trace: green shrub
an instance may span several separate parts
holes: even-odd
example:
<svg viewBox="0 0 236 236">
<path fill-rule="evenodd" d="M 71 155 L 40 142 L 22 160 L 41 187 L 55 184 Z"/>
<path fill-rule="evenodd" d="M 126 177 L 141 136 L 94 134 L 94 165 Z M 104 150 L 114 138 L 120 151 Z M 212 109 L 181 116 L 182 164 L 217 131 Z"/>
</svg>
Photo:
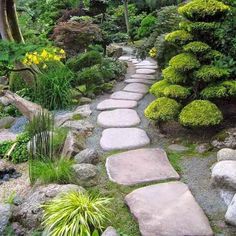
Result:
<svg viewBox="0 0 236 236">
<path fill-rule="evenodd" d="M 218 98 L 222 98 L 227 96 L 227 90 L 224 86 L 220 85 L 212 85 L 214 86 L 209 86 L 203 89 L 200 94 L 203 99 L 209 99 Z"/>
<path fill-rule="evenodd" d="M 163 77 L 168 82 L 172 84 L 182 84 L 186 82 L 187 78 L 188 77 L 184 75 L 184 74 L 177 71 L 170 66 L 168 67 L 162 71 Z"/>
<path fill-rule="evenodd" d="M 180 44 L 180 43 L 182 44 L 192 40 L 193 38 L 193 36 L 191 34 L 184 30 L 177 30 L 175 31 L 174 31 L 166 35 L 165 38 L 166 41 L 171 42 L 176 44 Z"/>
<path fill-rule="evenodd" d="M 197 79 L 202 80 L 206 82 L 214 82 L 212 81 L 218 80 L 223 78 L 227 78 L 229 75 L 229 73 L 227 69 L 223 68 L 215 67 L 217 66 L 204 65 L 198 70 L 194 73 L 194 75 Z"/>
<path fill-rule="evenodd" d="M 195 42 L 191 42 L 184 46 L 183 48 L 185 52 L 196 54 L 200 54 L 205 53 L 211 49 L 210 46 L 205 43 L 204 43 L 200 41 L 193 41 Z"/>
<path fill-rule="evenodd" d="M 9 82 L 10 90 L 14 92 L 24 89 L 28 87 L 27 85 L 20 74 L 16 72 L 12 72 L 10 75 Z"/>
<path fill-rule="evenodd" d="M 67 66 L 72 70 L 76 72 L 81 70 L 85 68 L 93 66 L 97 64 L 101 64 L 102 60 L 102 56 L 100 52 L 96 51 L 90 51 L 80 54 L 76 57 L 74 57 L 68 60 L 67 62 Z"/>
<path fill-rule="evenodd" d="M 234 80 L 230 80 L 232 81 L 226 81 L 222 82 L 222 85 L 227 88 L 228 94 L 230 96 L 231 96 L 235 97 L 236 95 L 236 81 Z"/>
<path fill-rule="evenodd" d="M 167 81 L 168 80 L 161 80 L 157 82 L 152 85 L 150 89 L 150 93 L 157 97 L 161 97 L 164 96 L 164 89 L 170 85 Z"/>
<path fill-rule="evenodd" d="M 216 105 L 207 100 L 195 100 L 183 108 L 179 116 L 179 120 L 180 122 L 183 126 L 192 127 L 205 127 L 217 125 L 223 120 L 223 116 L 221 112 Z"/>
<path fill-rule="evenodd" d="M 219 1 L 215 0 L 192 0 L 192 1 L 188 3 L 181 7 L 179 7 L 178 12 L 189 20 L 200 21 L 210 21 L 214 20 L 227 14 L 227 13 L 230 9 L 230 7 Z"/>
<path fill-rule="evenodd" d="M 182 53 L 175 56 L 169 61 L 169 65 L 174 69 L 181 72 L 187 72 L 200 67 L 200 63 L 196 57 L 194 55 L 186 53 Z"/>
<path fill-rule="evenodd" d="M 110 211 L 108 207 L 110 203 L 111 199 L 98 196 L 92 196 L 85 193 L 75 192 L 71 192 L 65 193 L 43 205 L 43 223 L 42 223 L 49 235 L 53 236 L 64 235 L 72 236 L 73 235 L 84 236 L 88 236 L 92 235 L 95 230 L 101 231 L 108 220 L 110 215 Z"/>
<path fill-rule="evenodd" d="M 171 85 L 169 86 L 164 89 L 164 93 L 165 97 L 167 97 L 175 99 L 175 98 L 178 99 L 185 99 L 191 94 L 189 89 L 184 87 L 180 85 Z"/>
<path fill-rule="evenodd" d="M 140 28 L 138 30 L 138 35 L 140 38 L 147 37 L 150 35 L 156 22 L 156 17 L 153 16 L 153 15 L 149 15 L 147 16 L 142 20 Z"/>
<path fill-rule="evenodd" d="M 146 108 L 144 113 L 147 118 L 152 120 L 159 121 L 164 121 L 173 120 L 178 116 L 181 106 L 179 103 L 172 99 L 163 97 L 161 98 L 159 98 L 154 101 Z"/>
</svg>

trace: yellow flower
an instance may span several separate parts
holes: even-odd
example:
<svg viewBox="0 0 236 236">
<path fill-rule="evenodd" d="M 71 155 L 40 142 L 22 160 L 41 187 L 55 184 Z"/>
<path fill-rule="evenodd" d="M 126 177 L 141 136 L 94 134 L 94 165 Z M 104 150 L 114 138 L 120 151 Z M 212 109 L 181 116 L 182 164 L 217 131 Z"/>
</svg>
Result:
<svg viewBox="0 0 236 236">
<path fill-rule="evenodd" d="M 43 58 L 47 58 L 48 54 L 48 52 L 44 49 L 41 54 L 41 55 Z"/>
</svg>

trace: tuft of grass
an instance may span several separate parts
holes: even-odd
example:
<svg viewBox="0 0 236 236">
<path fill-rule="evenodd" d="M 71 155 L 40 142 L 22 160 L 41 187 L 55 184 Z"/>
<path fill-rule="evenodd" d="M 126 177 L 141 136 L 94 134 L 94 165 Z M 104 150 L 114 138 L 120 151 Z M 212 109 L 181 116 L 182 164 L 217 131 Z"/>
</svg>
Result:
<svg viewBox="0 0 236 236">
<path fill-rule="evenodd" d="M 183 153 L 182 155 L 182 153 L 172 152 L 168 152 L 167 155 L 170 162 L 174 169 L 180 174 L 182 173 L 182 170 L 180 162 L 182 158 Z"/>
<path fill-rule="evenodd" d="M 72 116 L 72 120 L 82 120 L 84 118 L 79 114 L 75 114 Z"/>
</svg>

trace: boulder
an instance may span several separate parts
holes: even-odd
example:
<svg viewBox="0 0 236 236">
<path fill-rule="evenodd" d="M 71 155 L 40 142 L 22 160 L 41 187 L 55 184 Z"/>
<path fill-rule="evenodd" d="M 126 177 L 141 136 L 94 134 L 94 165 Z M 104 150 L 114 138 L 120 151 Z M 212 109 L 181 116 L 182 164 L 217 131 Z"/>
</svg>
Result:
<svg viewBox="0 0 236 236">
<path fill-rule="evenodd" d="M 225 221 L 230 224 L 236 226 L 236 194 L 235 194 L 229 206 L 228 207 L 227 211 L 225 215 Z"/>
<path fill-rule="evenodd" d="M 236 161 L 233 161 L 230 160 L 226 161 L 221 161 L 216 164 L 215 165 L 212 170 L 212 180 L 214 185 L 228 189 L 228 188 L 231 189 L 231 188 L 236 190 Z"/>
<path fill-rule="evenodd" d="M 4 230 L 5 230 L 7 225 L 8 225 L 9 220 L 11 216 L 11 208 L 10 204 L 0 204 L 0 235 L 3 235 Z"/>
<path fill-rule="evenodd" d="M 119 235 L 115 229 L 113 227 L 109 226 L 102 234 L 101 236 L 119 236 Z"/>
<path fill-rule="evenodd" d="M 82 186 L 87 187 L 93 186 L 97 184 L 98 176 L 98 170 L 96 166 L 89 164 L 76 164 L 72 166 L 75 172 L 76 179 L 78 184 Z"/>
<path fill-rule="evenodd" d="M 15 118 L 11 116 L 6 116 L 8 117 L 4 117 L 0 119 L 0 129 L 6 129 L 10 128 L 10 127 L 13 123 L 15 120 Z"/>
<path fill-rule="evenodd" d="M 224 148 L 220 150 L 217 153 L 217 160 L 219 161 L 232 160 L 236 161 L 236 150 L 235 150 L 228 148 Z"/>
<path fill-rule="evenodd" d="M 94 149 L 86 149 L 80 152 L 75 156 L 75 160 L 77 164 L 83 164 L 81 163 L 92 164 L 97 164 L 99 161 L 99 156 L 98 152 Z"/>
<path fill-rule="evenodd" d="M 62 127 L 66 127 L 70 129 L 75 130 L 86 135 L 90 134 L 91 132 L 94 128 L 94 126 L 89 122 L 85 120 L 68 120 L 70 121 L 66 121 L 62 126 Z"/>
<path fill-rule="evenodd" d="M 32 190 L 26 197 L 24 201 L 21 205 L 13 207 L 13 215 L 12 217 L 14 221 L 18 222 L 24 227 L 30 229 L 34 229 L 40 226 L 40 225 L 42 218 L 42 210 L 41 205 L 53 198 L 60 195 L 72 190 L 77 191 L 85 191 L 83 188 L 76 185 L 69 184 L 67 185 L 50 184 L 47 186 L 40 186 L 35 189 Z"/>
<path fill-rule="evenodd" d="M 79 106 L 75 109 L 74 114 L 79 114 L 83 117 L 85 118 L 89 117 L 92 113 L 92 110 L 90 109 L 90 105 L 82 105 L 84 106 Z"/>
<path fill-rule="evenodd" d="M 232 128 L 227 130 L 222 131 L 217 135 L 216 136 L 212 142 L 212 145 L 217 148 L 221 149 L 222 148 L 229 148 L 236 149 L 236 128 Z"/>
<path fill-rule="evenodd" d="M 82 150 L 85 149 L 85 138 L 81 135 L 74 131 L 69 131 L 66 138 L 62 152 L 61 156 L 68 158 L 72 158 Z"/>
</svg>

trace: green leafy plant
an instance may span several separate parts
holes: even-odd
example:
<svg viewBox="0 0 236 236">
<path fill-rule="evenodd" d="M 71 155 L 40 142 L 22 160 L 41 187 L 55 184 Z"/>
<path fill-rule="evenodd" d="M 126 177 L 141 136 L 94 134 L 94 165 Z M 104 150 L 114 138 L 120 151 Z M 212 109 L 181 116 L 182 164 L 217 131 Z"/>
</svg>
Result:
<svg viewBox="0 0 236 236">
<path fill-rule="evenodd" d="M 150 93 L 157 97 L 161 97 L 164 96 L 164 92 L 165 88 L 167 88 L 170 84 L 166 81 L 168 80 L 163 80 L 159 81 L 153 84 L 150 89 Z"/>
<path fill-rule="evenodd" d="M 62 235 L 75 236 L 73 235 L 84 236 L 88 236 L 92 235 L 96 231 L 101 231 L 103 227 L 105 222 L 109 219 L 109 206 L 111 199 L 98 196 L 94 196 L 79 192 L 72 192 L 66 193 L 54 199 L 42 206 L 44 211 L 43 220 L 43 225 L 50 236 Z"/>
<path fill-rule="evenodd" d="M 178 99 L 186 99 L 191 94 L 189 89 L 180 85 L 171 85 L 167 87 L 163 90 L 164 96 L 171 98 Z"/>
<path fill-rule="evenodd" d="M 166 35 L 165 38 L 166 41 L 178 44 L 180 44 L 188 42 L 193 39 L 193 36 L 189 33 L 187 31 L 181 30 L 176 30 L 178 31 L 174 31 Z"/>
<path fill-rule="evenodd" d="M 142 20 L 140 28 L 138 30 L 138 35 L 140 38 L 147 37 L 150 35 L 155 25 L 156 21 L 156 17 L 152 15 L 149 15 L 147 16 Z"/>
</svg>

